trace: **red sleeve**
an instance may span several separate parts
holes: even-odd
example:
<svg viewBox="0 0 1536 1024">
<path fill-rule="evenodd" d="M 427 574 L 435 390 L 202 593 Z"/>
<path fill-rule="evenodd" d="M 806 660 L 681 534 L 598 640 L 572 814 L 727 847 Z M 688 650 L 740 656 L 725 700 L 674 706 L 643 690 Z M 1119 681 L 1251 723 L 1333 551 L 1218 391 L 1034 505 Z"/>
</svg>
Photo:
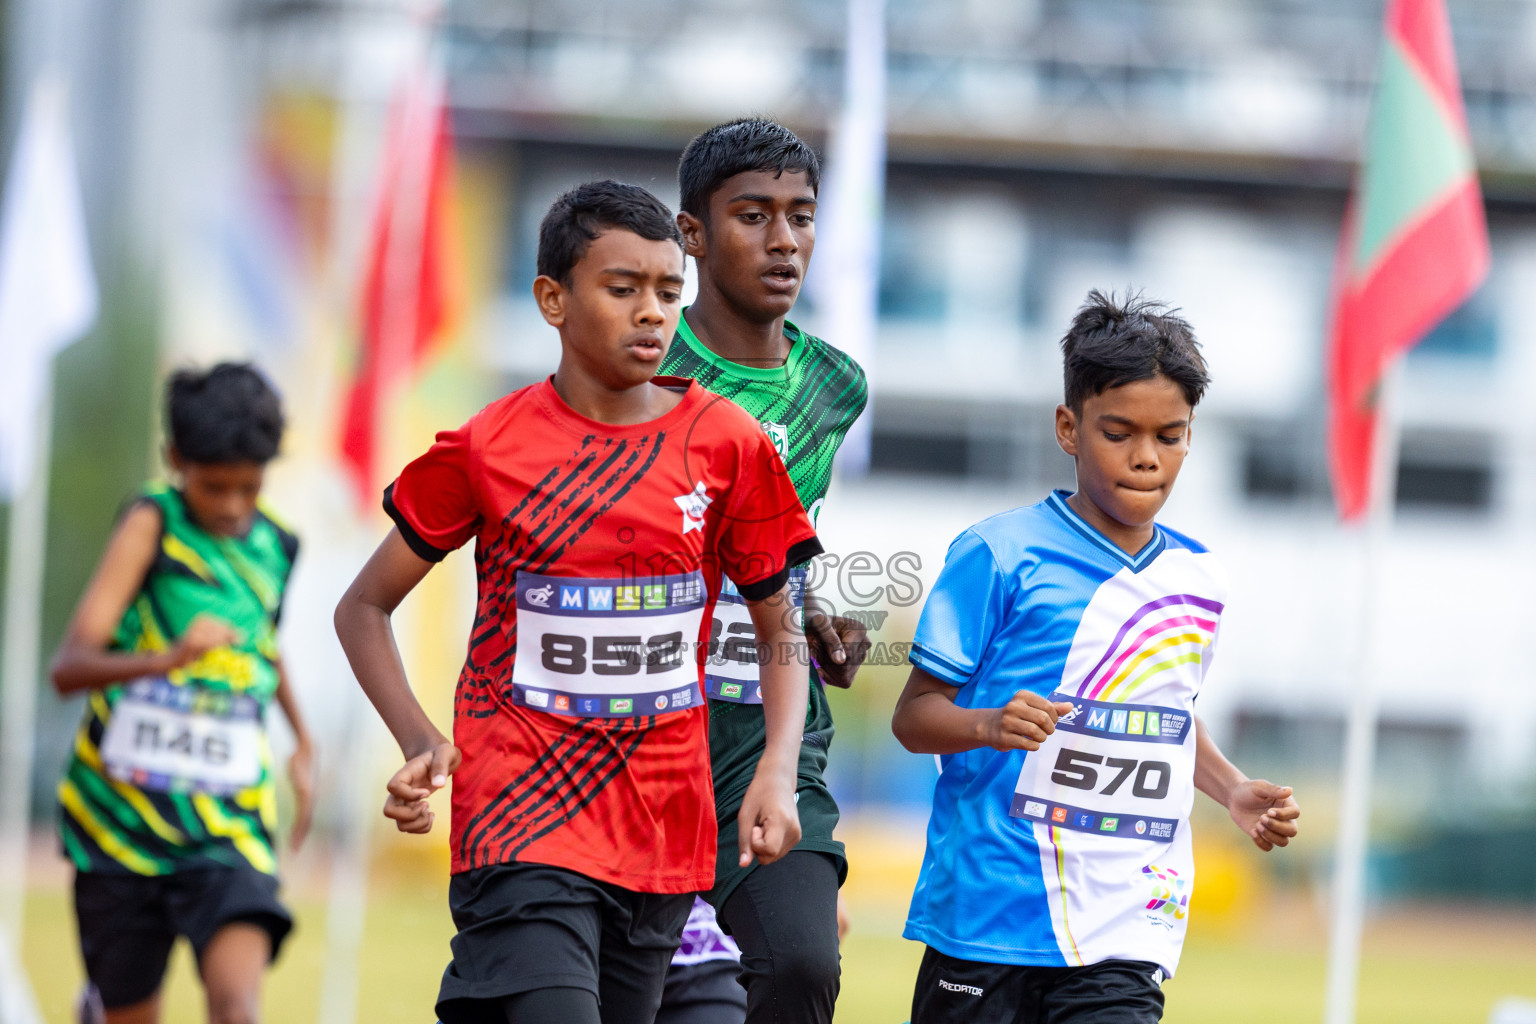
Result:
<svg viewBox="0 0 1536 1024">
<path fill-rule="evenodd" d="M 433 445 L 428 451 L 408 464 L 384 492 L 383 506 L 412 550 L 423 559 L 436 563 L 477 534 L 483 521 L 472 477 L 471 423 L 457 429 L 439 432 Z"/>
<path fill-rule="evenodd" d="M 763 600 L 780 590 L 788 580 L 789 569 L 821 553 L 823 549 L 802 506 L 787 469 L 766 434 L 755 428 L 743 450 L 740 470 L 727 505 L 717 541 L 721 568 L 747 600 Z"/>
</svg>

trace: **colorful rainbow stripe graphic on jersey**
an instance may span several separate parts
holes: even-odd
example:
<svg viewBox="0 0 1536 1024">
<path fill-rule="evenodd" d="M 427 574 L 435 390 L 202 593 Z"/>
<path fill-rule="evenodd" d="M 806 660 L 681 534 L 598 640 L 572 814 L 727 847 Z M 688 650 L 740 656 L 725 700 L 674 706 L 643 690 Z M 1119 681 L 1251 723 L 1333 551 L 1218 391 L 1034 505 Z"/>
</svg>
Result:
<svg viewBox="0 0 1536 1024">
<path fill-rule="evenodd" d="M 935 792 L 927 849 L 904 935 L 957 958 L 1007 964 L 1072 967 L 1114 959 L 1153 961 L 1172 977 L 1181 952 L 1194 878 L 1190 828 L 1196 731 L 1194 703 L 1208 672 L 1225 605 L 1226 579 L 1217 559 L 1196 542 L 1159 525 L 1144 550 L 1128 555 L 1080 518 L 1060 491 L 1036 505 L 1007 512 L 977 524 L 956 540 L 920 619 L 912 662 L 958 689 L 957 705 L 997 708 L 1023 688 L 1074 705 L 1038 752 L 975 750 L 945 758 Z"/>
<path fill-rule="evenodd" d="M 1220 601 L 1188 594 L 1180 594 L 1156 599 L 1142 606 L 1120 629 L 1106 652 L 1076 691 L 1079 695 L 1102 701 L 1125 701 L 1141 687 L 1160 673 L 1188 664 L 1201 664 L 1205 650 L 1214 642 L 1218 618 L 1224 606 Z M 1126 640 L 1134 632 L 1134 639 Z"/>
</svg>

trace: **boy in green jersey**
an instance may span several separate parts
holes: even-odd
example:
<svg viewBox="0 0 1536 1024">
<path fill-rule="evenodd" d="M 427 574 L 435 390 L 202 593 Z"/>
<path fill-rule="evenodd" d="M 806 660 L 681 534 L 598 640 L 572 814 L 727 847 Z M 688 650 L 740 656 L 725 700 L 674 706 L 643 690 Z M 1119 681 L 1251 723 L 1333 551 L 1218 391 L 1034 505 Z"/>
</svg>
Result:
<svg viewBox="0 0 1536 1024">
<path fill-rule="evenodd" d="M 76 869 L 74 899 L 89 986 L 81 1018 L 111 1024 L 152 1024 L 159 1019 L 159 990 L 171 948 L 179 935 L 191 941 L 205 988 L 209 1022 L 225 1024 L 258 1020 L 260 980 L 293 924 L 277 895 L 275 790 L 263 720 L 274 696 L 294 729 L 298 746 L 288 766 L 298 803 L 291 844 L 302 843 L 311 815 L 313 749 L 278 655 L 276 628 L 299 541 L 257 505 L 266 465 L 277 453 L 284 422 L 277 394 L 250 365 L 221 364 L 204 373 L 179 371 L 167 385 L 168 458 L 183 486 L 150 485 L 124 512 L 78 605 L 51 668 L 52 681 L 60 694 L 89 691 L 86 708 L 58 794 L 62 848 Z"/>
<path fill-rule="evenodd" d="M 730 398 L 759 420 L 773 441 L 814 524 L 830 482 L 833 456 L 867 401 L 865 377 L 855 360 L 785 320 L 798 295 L 812 251 L 820 167 L 816 154 L 785 127 L 758 117 L 713 126 L 691 142 L 680 159 L 680 227 L 699 274 L 698 297 L 684 313 L 659 373 L 692 377 L 712 393 Z M 745 1019 L 752 1022 L 831 1021 L 839 980 L 837 889 L 847 873 L 843 845 L 832 837 L 839 813 L 823 777 L 834 726 L 820 682 L 847 687 L 868 645 L 862 625 L 806 609 L 806 634 L 819 670 L 813 677 L 798 770 L 797 803 L 803 837 L 793 852 L 769 866 L 745 865 L 737 860 L 737 814 L 764 743 L 763 713 L 755 697 L 757 664 L 732 663 L 732 634 L 751 640 L 751 625 L 727 593 L 715 608 L 721 648 L 711 652 L 705 679 L 711 703 L 710 744 L 720 834 L 715 886 L 706 899 L 741 952 L 740 983 L 746 988 Z M 743 1020 L 730 939 L 713 932 L 709 907 L 698 906 L 674 965 L 658 1022 Z"/>
</svg>

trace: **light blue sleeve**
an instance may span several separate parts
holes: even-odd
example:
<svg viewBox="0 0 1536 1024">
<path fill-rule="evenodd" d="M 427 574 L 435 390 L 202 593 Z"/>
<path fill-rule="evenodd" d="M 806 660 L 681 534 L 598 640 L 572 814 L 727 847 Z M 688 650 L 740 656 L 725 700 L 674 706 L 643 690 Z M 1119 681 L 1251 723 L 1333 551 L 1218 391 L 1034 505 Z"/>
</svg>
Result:
<svg viewBox="0 0 1536 1024">
<path fill-rule="evenodd" d="M 943 567 L 920 616 L 909 661 L 935 677 L 954 686 L 964 686 L 977 671 L 1003 620 L 1007 582 L 989 545 L 972 528 L 959 536 L 951 545 Z"/>
</svg>

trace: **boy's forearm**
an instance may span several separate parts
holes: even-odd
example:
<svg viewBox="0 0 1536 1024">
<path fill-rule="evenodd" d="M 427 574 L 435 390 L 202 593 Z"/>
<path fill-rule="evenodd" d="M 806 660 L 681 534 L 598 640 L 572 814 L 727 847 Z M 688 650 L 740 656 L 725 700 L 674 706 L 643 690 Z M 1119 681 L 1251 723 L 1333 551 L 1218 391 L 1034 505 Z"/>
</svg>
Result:
<svg viewBox="0 0 1536 1024">
<path fill-rule="evenodd" d="M 62 695 L 89 689 L 97 689 L 147 676 L 163 675 L 180 666 L 173 651 L 147 652 L 108 651 L 76 645 L 62 649 L 51 666 L 50 677 L 56 691 Z"/>
<path fill-rule="evenodd" d="M 1222 805 L 1227 807 L 1234 789 L 1249 779 L 1222 754 L 1200 717 L 1196 714 L 1195 719 L 1197 741 L 1194 780 L 1197 788 Z"/>
<path fill-rule="evenodd" d="M 781 591 L 780 596 L 750 606 L 760 650 L 767 652 L 761 661 L 760 671 L 765 729 L 765 747 L 758 768 L 787 772 L 792 780 L 796 771 L 804 729 L 809 680 L 804 634 L 780 613 L 788 605 L 787 591 Z"/>
<path fill-rule="evenodd" d="M 427 716 L 412 692 L 394 638 L 389 613 L 360 599 L 349 592 L 337 606 L 334 622 L 338 638 L 361 687 L 408 759 L 430 750 L 447 740 Z"/>
<path fill-rule="evenodd" d="M 906 749 L 913 753 L 946 755 L 960 753 L 986 746 L 985 725 L 990 709 L 961 708 L 951 698 L 935 690 L 908 696 L 899 703 L 892 721 L 893 733 Z"/>
<path fill-rule="evenodd" d="M 275 696 L 287 720 L 294 735 L 296 743 L 300 746 L 308 746 L 312 744 L 312 739 L 292 687 L 284 663 L 277 661 L 278 685 Z"/>
</svg>

